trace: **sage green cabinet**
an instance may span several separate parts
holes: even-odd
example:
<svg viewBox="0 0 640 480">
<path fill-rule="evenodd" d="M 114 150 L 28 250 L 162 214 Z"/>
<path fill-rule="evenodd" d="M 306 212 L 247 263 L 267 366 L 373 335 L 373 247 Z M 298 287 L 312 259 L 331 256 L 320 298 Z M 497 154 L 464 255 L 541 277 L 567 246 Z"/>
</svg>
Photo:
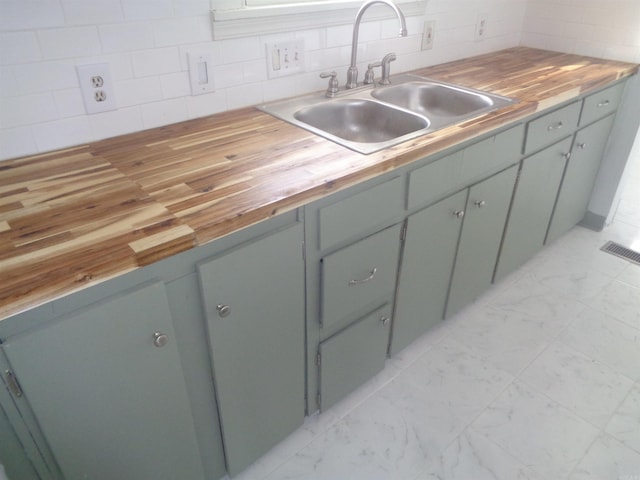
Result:
<svg viewBox="0 0 640 480">
<path fill-rule="evenodd" d="M 0 404 L 0 464 L 4 466 L 5 472 L 9 479 L 36 480 L 40 478 L 37 474 L 23 447 L 7 417 L 5 412 Z M 4 387 L 0 382 L 0 388 Z"/>
<path fill-rule="evenodd" d="M 446 302 L 462 221 L 460 212 L 464 212 L 468 190 L 464 190 L 408 217 L 406 235 L 397 291 L 390 352 L 393 355 L 400 351 L 425 332 L 443 319 Z"/>
<path fill-rule="evenodd" d="M 483 293 L 491 284 L 506 220 L 513 192 L 518 167 L 515 165 L 471 187 L 466 204 L 463 224 L 446 309 L 446 317 L 449 317 Z"/>
<path fill-rule="evenodd" d="M 570 158 L 567 163 L 551 221 L 545 242 L 551 242 L 558 238 L 580 222 L 584 218 L 610 132 L 613 125 L 614 115 L 611 115 L 577 131 L 575 136 Z"/>
<path fill-rule="evenodd" d="M 108 480 L 129 478 L 154 480 L 183 478 L 204 479 L 204 473 L 194 427 L 194 419 L 185 384 L 166 294 L 163 283 L 153 283 L 111 298 L 73 314 L 51 321 L 43 327 L 7 339 L 2 347 L 49 446 L 66 480 L 90 478 Z"/>
<path fill-rule="evenodd" d="M 567 158 L 571 152 L 572 138 L 569 137 L 522 161 L 515 190 L 497 266 L 494 281 L 498 280 L 515 270 L 536 254 L 543 246 L 547 230 L 564 170 Z"/>
<path fill-rule="evenodd" d="M 372 377 L 384 368 L 388 343 L 388 336 L 391 318 L 391 304 L 387 304 L 352 324 L 342 331 L 320 343 L 317 358 L 317 363 L 319 370 L 319 396 L 318 403 L 321 410 L 325 410 Z"/>
<path fill-rule="evenodd" d="M 198 267 L 207 324 L 228 473 L 235 475 L 300 426 L 303 422 L 305 405 L 304 292 L 303 231 L 302 223 L 293 226 L 238 247 L 222 255 L 200 263 Z M 183 475 L 174 478 L 191 478 Z"/>
</svg>

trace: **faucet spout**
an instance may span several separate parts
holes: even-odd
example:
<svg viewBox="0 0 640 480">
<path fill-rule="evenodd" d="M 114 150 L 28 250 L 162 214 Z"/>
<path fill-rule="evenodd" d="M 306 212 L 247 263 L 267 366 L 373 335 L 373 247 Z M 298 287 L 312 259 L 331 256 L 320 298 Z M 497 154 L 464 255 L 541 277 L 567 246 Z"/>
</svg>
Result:
<svg viewBox="0 0 640 480">
<path fill-rule="evenodd" d="M 357 50 L 359 30 L 362 17 L 365 11 L 372 5 L 378 3 L 384 4 L 393 9 L 401 25 L 399 36 L 403 37 L 407 35 L 406 22 L 403 14 L 396 4 L 389 0 L 367 0 L 359 9 L 356 15 L 353 32 L 352 42 L 351 59 L 350 66 L 347 73 L 347 79 L 346 88 L 349 89 L 357 87 L 357 77 L 358 73 L 356 65 Z"/>
</svg>

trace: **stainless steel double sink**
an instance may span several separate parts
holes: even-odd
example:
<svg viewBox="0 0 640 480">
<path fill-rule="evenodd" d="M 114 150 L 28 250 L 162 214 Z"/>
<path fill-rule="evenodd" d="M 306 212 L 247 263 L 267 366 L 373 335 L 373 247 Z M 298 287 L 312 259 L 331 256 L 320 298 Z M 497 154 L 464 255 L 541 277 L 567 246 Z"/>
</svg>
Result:
<svg viewBox="0 0 640 480">
<path fill-rule="evenodd" d="M 318 93 L 262 105 L 258 108 L 276 117 L 303 128 L 360 153 L 368 154 L 472 118 L 517 102 L 514 99 L 409 74 L 393 76 L 391 85 L 355 89 L 342 92 L 335 98 L 328 98 L 322 93 Z"/>
</svg>

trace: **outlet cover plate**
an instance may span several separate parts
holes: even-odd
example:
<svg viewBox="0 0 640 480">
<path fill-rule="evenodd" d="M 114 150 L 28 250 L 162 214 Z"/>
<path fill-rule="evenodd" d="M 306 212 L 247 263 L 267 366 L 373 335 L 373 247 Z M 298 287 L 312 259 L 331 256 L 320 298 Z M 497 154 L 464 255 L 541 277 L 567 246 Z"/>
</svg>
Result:
<svg viewBox="0 0 640 480">
<path fill-rule="evenodd" d="M 76 68 L 86 112 L 92 114 L 115 110 L 117 109 L 117 105 L 114 90 L 113 81 L 111 77 L 108 63 L 96 63 L 98 64 L 77 65 Z"/>
<path fill-rule="evenodd" d="M 188 60 L 191 91 L 191 95 L 199 95 L 207 93 L 214 92 L 215 88 L 213 72 L 214 59 L 213 58 L 213 52 L 209 51 L 189 51 L 187 54 Z"/>
<path fill-rule="evenodd" d="M 433 47 L 435 28 L 435 20 L 424 21 L 424 26 L 422 42 L 422 47 L 421 45 L 422 50 L 431 50 Z"/>
</svg>

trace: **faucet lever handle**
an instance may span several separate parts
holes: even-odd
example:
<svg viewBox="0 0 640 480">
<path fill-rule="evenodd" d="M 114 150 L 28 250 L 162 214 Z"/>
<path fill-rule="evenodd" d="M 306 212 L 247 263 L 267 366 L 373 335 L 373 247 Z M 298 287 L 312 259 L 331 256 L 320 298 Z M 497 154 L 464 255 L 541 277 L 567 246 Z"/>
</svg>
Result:
<svg viewBox="0 0 640 480">
<path fill-rule="evenodd" d="M 375 80 L 375 75 L 374 68 L 382 66 L 382 62 L 373 62 L 375 63 L 368 64 L 368 68 L 365 74 L 364 83 L 364 84 L 368 85 L 369 84 L 373 84 Z"/>
<path fill-rule="evenodd" d="M 395 53 L 390 53 L 385 55 L 381 61 L 382 69 L 382 77 L 379 83 L 383 85 L 386 85 L 390 84 L 389 76 L 390 74 L 390 63 L 398 58 Z"/>
<path fill-rule="evenodd" d="M 326 97 L 334 97 L 338 94 L 339 86 L 337 78 L 337 71 L 332 71 L 330 72 L 324 72 L 320 73 L 320 78 L 329 78 L 329 82 L 328 87 L 326 91 Z"/>
</svg>

